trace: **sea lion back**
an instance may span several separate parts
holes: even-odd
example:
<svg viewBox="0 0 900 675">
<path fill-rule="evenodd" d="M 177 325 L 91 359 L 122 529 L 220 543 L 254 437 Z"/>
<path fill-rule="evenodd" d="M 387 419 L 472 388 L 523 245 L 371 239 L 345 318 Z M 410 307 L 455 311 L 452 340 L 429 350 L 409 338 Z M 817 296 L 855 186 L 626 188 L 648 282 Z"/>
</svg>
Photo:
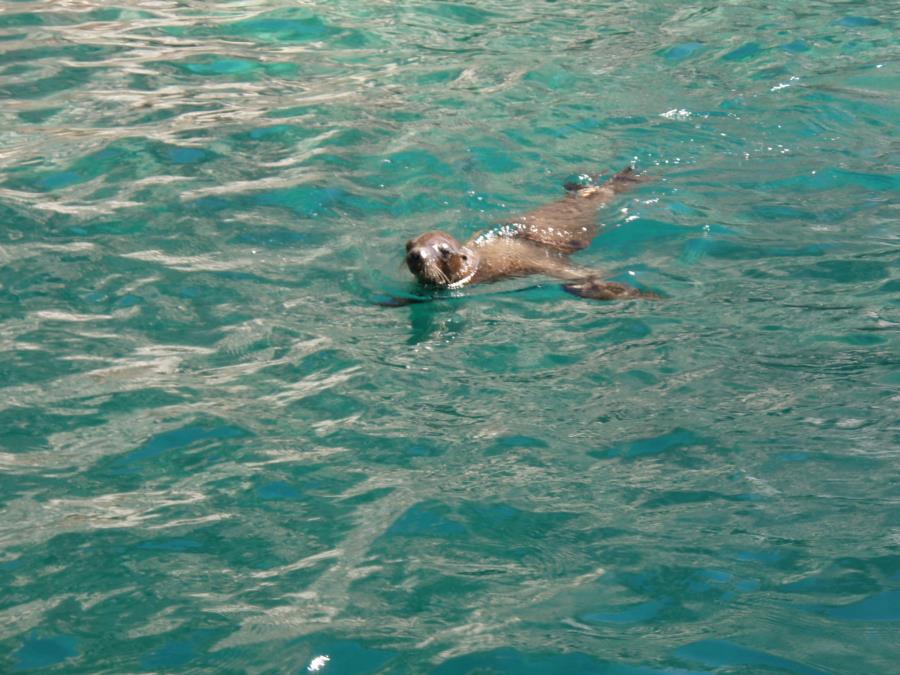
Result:
<svg viewBox="0 0 900 675">
<path fill-rule="evenodd" d="M 644 180 L 631 167 L 627 167 L 599 186 L 566 183 L 567 194 L 562 198 L 517 217 L 506 225 L 510 236 L 527 240 L 566 254 L 586 248 L 597 234 L 599 226 L 597 219 L 597 212 L 617 195 L 627 191 Z"/>
</svg>

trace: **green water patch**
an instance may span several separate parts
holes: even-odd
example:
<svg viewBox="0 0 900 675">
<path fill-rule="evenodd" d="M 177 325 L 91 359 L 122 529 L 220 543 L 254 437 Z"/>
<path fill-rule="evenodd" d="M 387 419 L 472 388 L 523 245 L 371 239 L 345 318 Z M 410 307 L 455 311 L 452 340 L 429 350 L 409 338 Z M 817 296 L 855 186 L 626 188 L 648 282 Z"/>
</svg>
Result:
<svg viewBox="0 0 900 675">
<path fill-rule="evenodd" d="M 669 669 L 657 669 L 620 662 L 603 660 L 584 653 L 550 654 L 538 652 L 530 653 L 511 648 L 501 648 L 494 650 L 477 652 L 451 658 L 431 671 L 432 675 L 460 675 L 480 669 L 495 673 L 520 673 L 524 675 L 565 675 L 569 673 L 600 673 L 612 675 L 663 675 L 674 672 Z M 677 672 L 688 674 L 695 671 L 682 670 Z"/>
<path fill-rule="evenodd" d="M 858 259 L 852 260 L 840 260 L 835 259 L 818 262 L 813 265 L 798 269 L 794 273 L 797 277 L 819 279 L 826 280 L 831 283 L 848 283 L 871 282 L 879 281 L 890 276 L 889 267 L 884 263 L 875 261 Z"/>
<path fill-rule="evenodd" d="M 32 124 L 39 124 L 45 122 L 54 115 L 64 109 L 60 107 L 44 107 L 46 108 L 41 108 L 17 112 L 17 116 L 25 122 Z"/>
<path fill-rule="evenodd" d="M 49 23 L 47 15 L 41 13 L 15 12 L 10 12 L 0 16 L 0 28 L 7 29 L 22 27 L 27 27 L 40 26 Z"/>
<path fill-rule="evenodd" d="M 676 62 L 690 58 L 701 53 L 704 49 L 704 44 L 697 42 L 684 42 L 672 46 L 658 52 L 658 55 L 663 57 L 668 60 Z"/>
<path fill-rule="evenodd" d="M 710 667 L 748 667 L 755 668 L 762 667 L 776 669 L 802 675 L 822 675 L 826 672 L 789 659 L 783 658 L 765 651 L 744 647 L 728 640 L 704 640 L 684 646 L 675 651 L 675 655 L 690 662 L 698 663 Z"/>
<path fill-rule="evenodd" d="M 498 16 L 489 10 L 475 7 L 445 2 L 428 2 L 417 8 L 419 13 L 431 15 L 435 17 L 461 23 L 467 25 L 481 25 L 489 22 L 491 18 Z"/>
<path fill-rule="evenodd" d="M 676 222 L 639 218 L 604 229 L 602 236 L 602 242 L 598 238 L 597 245 L 602 245 L 603 250 L 613 255 L 617 253 L 626 253 L 638 247 L 648 247 L 651 243 L 656 244 L 661 240 L 683 237 L 691 231 Z"/>
<path fill-rule="evenodd" d="M 344 193 L 340 188 L 332 187 L 321 187 L 309 185 L 302 185 L 294 187 L 260 192 L 254 196 L 254 200 L 259 206 L 277 207 L 289 210 L 301 217 L 315 217 L 325 214 L 333 213 L 333 209 L 340 201 Z"/>
<path fill-rule="evenodd" d="M 80 62 L 89 62 L 100 61 L 121 52 L 123 48 L 119 47 L 95 45 L 69 45 L 56 47 L 43 46 L 39 47 L 27 47 L 9 50 L 0 55 L 0 65 L 4 65 L 20 63 L 38 63 L 45 60 L 51 62 L 65 59 Z"/>
<path fill-rule="evenodd" d="M 158 433 L 139 446 L 115 456 L 103 457 L 91 467 L 90 475 L 99 480 L 114 480 L 123 488 L 135 487 L 145 480 L 153 480 L 166 475 L 175 467 L 188 472 L 203 471 L 207 468 L 230 460 L 231 455 L 246 445 L 253 436 L 251 432 L 238 426 L 221 423 L 217 425 L 207 420 L 198 420 L 196 424 L 190 424 Z"/>
<path fill-rule="evenodd" d="M 656 455 L 700 447 L 708 447 L 710 442 L 699 435 L 687 429 L 676 429 L 670 432 L 657 436 L 639 439 L 626 444 L 606 449 L 588 452 L 590 456 L 602 459 L 620 457 L 624 459 L 636 459 L 642 457 Z"/>
<path fill-rule="evenodd" d="M 11 99 L 32 100 L 44 98 L 57 94 L 62 91 L 85 87 L 98 71 L 84 67 L 64 66 L 59 68 L 52 76 L 36 78 L 29 77 L 21 78 L 12 78 L 5 83 L 0 84 L 0 95 Z"/>
<path fill-rule="evenodd" d="M 133 137 L 112 142 L 102 149 L 79 158 L 64 168 L 55 170 L 23 168 L 10 176 L 5 183 L 10 187 L 45 192 L 52 192 L 99 179 L 111 184 L 174 172 L 190 175 L 197 171 L 196 167 L 216 158 L 216 154 L 205 148 L 164 143 L 141 137 Z"/>
<path fill-rule="evenodd" d="M 840 605 L 814 605 L 807 608 L 811 612 L 823 615 L 831 619 L 842 621 L 887 622 L 900 622 L 900 603 L 900 590 L 892 590 L 873 594 L 856 602 Z"/>
<path fill-rule="evenodd" d="M 324 19 L 318 14 L 304 8 L 286 8 L 269 12 L 263 12 L 252 17 L 233 21 L 218 22 L 210 25 L 197 24 L 188 28 L 165 28 L 168 33 L 182 37 L 205 38 L 223 38 L 243 40 L 249 40 L 262 45 L 299 44 L 317 44 L 325 42 L 335 47 L 351 49 L 376 47 L 383 44 L 378 37 L 358 28 L 346 28 Z"/>
<path fill-rule="evenodd" d="M 735 49 L 730 51 L 722 56 L 721 58 L 726 61 L 739 61 L 756 58 L 762 54 L 764 50 L 757 42 L 748 42 Z"/>
<path fill-rule="evenodd" d="M 0 160 L 0 567 L 6 628 L 0 670 L 111 672 L 451 672 L 542 673 L 895 672 L 899 566 L 888 534 L 895 525 L 898 290 L 892 149 L 896 112 L 896 17 L 883 6 L 661 3 L 378 3 L 337 0 L 329 4 L 171 3 L 167 7 L 11 2 L 0 20 L 4 107 Z M 463 238 L 563 196 L 566 177 L 619 169 L 631 162 L 653 179 L 601 210 L 602 232 L 571 260 L 615 280 L 660 291 L 659 301 L 598 302 L 575 297 L 541 275 L 443 291 L 418 287 L 402 263 L 404 241 L 434 227 Z M 423 302 L 386 308 L 391 295 Z"/>
<path fill-rule="evenodd" d="M 578 616 L 579 620 L 591 624 L 627 624 L 644 622 L 656 619 L 669 603 L 664 599 L 662 600 L 650 600 L 645 602 L 612 608 L 615 611 L 585 613 Z"/>
</svg>

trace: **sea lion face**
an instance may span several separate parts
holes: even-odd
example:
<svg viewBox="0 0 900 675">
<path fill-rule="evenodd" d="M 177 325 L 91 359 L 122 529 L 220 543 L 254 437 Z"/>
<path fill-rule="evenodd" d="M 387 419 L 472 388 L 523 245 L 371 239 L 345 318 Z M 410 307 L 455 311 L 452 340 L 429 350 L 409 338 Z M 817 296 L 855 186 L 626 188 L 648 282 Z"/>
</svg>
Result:
<svg viewBox="0 0 900 675">
<path fill-rule="evenodd" d="M 471 250 L 463 246 L 448 234 L 438 231 L 433 231 L 421 235 L 407 242 L 406 247 L 406 263 L 410 270 L 422 284 L 446 287 L 464 284 L 473 273 L 477 264 L 476 256 Z"/>
</svg>

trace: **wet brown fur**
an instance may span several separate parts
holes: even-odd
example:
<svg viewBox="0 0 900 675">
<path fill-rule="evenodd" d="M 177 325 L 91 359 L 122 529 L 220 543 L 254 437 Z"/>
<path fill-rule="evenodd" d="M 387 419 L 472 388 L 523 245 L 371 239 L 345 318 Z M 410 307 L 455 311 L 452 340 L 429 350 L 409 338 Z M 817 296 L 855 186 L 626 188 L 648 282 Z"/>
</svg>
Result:
<svg viewBox="0 0 900 675">
<path fill-rule="evenodd" d="M 572 263 L 568 255 L 588 246 L 598 231 L 597 212 L 617 195 L 627 190 L 643 180 L 629 166 L 599 187 L 566 186 L 569 192 L 562 198 L 522 215 L 494 231 L 475 237 L 461 244 L 448 234 L 440 231 L 427 232 L 407 242 L 406 262 L 410 270 L 422 284 L 452 288 L 513 277 L 542 274 L 567 281 L 566 290 L 580 296 L 603 300 L 638 297 L 657 297 L 623 284 L 600 280 L 597 272 Z"/>
</svg>

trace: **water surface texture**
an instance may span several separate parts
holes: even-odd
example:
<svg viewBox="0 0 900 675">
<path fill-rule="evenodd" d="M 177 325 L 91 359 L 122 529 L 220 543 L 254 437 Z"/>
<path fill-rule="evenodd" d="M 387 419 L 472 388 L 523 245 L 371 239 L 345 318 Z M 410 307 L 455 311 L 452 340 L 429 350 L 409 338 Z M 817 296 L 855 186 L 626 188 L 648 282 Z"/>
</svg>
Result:
<svg viewBox="0 0 900 675">
<path fill-rule="evenodd" d="M 890 2 L 612 2 L 146 1 L 5 1 L 0 9 L 0 671 L 336 673 L 892 673 L 900 660 L 900 438 L 900 229 L 898 225 L 898 4 Z M 576 260 L 666 297 L 659 301 L 604 303 L 571 297 L 549 279 L 532 278 L 452 292 L 430 302 L 392 309 L 377 304 L 390 296 L 423 295 L 401 264 L 405 239 L 433 227 L 466 236 L 558 196 L 568 175 L 619 169 L 631 163 L 653 178 L 603 211 L 604 232 Z"/>
</svg>

